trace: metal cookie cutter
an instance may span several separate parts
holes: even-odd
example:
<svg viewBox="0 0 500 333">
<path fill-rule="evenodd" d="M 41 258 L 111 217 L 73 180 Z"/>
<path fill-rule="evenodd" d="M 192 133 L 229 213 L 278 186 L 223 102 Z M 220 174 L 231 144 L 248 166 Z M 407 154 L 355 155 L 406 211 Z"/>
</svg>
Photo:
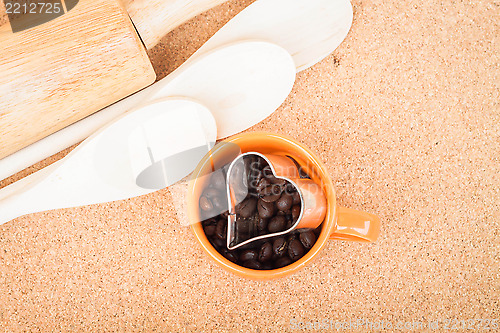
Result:
<svg viewBox="0 0 500 333">
<path fill-rule="evenodd" d="M 327 208 L 326 199 L 321 186 L 310 179 L 300 178 L 299 171 L 294 161 L 289 157 L 280 155 L 266 154 L 255 152 L 247 152 L 236 157 L 229 165 L 226 180 L 226 186 L 229 209 L 227 232 L 227 249 L 233 250 L 252 242 L 286 234 L 296 229 L 309 228 L 317 228 L 323 221 Z M 237 206 L 245 200 L 253 197 L 253 202 L 260 200 L 263 196 L 253 191 L 256 187 L 256 180 L 260 177 L 266 177 L 279 180 L 275 182 L 287 188 L 294 187 L 300 196 L 300 214 L 290 227 L 278 232 L 268 233 L 258 232 L 255 226 L 258 215 L 254 214 L 254 219 L 250 221 L 250 226 L 245 223 L 245 237 L 241 237 L 240 229 L 244 226 L 241 222 L 245 219 L 238 219 Z M 254 167 L 256 163 L 266 163 L 267 174 L 260 175 L 258 169 Z M 257 176 L 251 175 L 257 170 Z M 282 178 L 285 182 L 279 181 Z"/>
</svg>

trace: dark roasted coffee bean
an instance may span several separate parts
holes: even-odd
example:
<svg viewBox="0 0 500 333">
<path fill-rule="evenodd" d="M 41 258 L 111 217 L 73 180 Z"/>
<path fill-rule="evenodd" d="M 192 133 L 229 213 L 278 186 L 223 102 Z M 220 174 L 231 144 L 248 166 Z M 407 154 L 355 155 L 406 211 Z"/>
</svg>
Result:
<svg viewBox="0 0 500 333">
<path fill-rule="evenodd" d="M 220 239 L 226 239 L 227 235 L 227 223 L 224 219 L 220 219 L 217 224 L 215 232 L 216 236 Z"/>
<path fill-rule="evenodd" d="M 215 218 L 211 218 L 203 221 L 203 226 L 213 225 L 217 223 L 217 219 Z"/>
<path fill-rule="evenodd" d="M 256 190 L 260 193 L 271 184 L 269 180 L 265 178 L 261 178 L 257 186 Z"/>
<path fill-rule="evenodd" d="M 238 261 L 238 257 L 236 252 L 234 251 L 225 250 L 223 254 L 224 256 L 224 257 L 233 262 L 237 262 Z"/>
<path fill-rule="evenodd" d="M 322 227 L 322 225 L 318 226 L 318 227 L 314 229 L 314 232 L 317 238 L 318 238 L 321 233 Z"/>
<path fill-rule="evenodd" d="M 287 229 L 291 228 L 293 225 L 293 223 L 291 219 L 287 219 L 286 228 Z"/>
<path fill-rule="evenodd" d="M 236 231 L 238 234 L 241 233 L 248 233 L 250 230 L 250 221 L 247 219 L 242 218 L 238 218 L 236 221 Z"/>
<path fill-rule="evenodd" d="M 216 229 L 216 225 L 209 225 L 204 227 L 204 231 L 207 236 L 213 236 L 215 233 Z"/>
<path fill-rule="evenodd" d="M 262 200 L 269 203 L 273 203 L 279 199 L 281 195 L 279 194 L 272 194 L 270 195 L 264 196 L 263 195 Z"/>
<path fill-rule="evenodd" d="M 288 257 L 282 257 L 277 260 L 276 259 L 275 266 L 277 268 L 279 268 L 287 266 L 292 263 L 291 259 Z"/>
<path fill-rule="evenodd" d="M 293 201 L 292 196 L 289 195 L 285 193 L 283 193 L 280 198 L 276 201 L 276 206 L 278 210 L 283 211 L 287 211 L 292 207 L 292 203 Z"/>
<path fill-rule="evenodd" d="M 272 203 L 266 202 L 259 198 L 257 206 L 259 215 L 262 218 L 268 218 L 272 217 L 275 213 L 276 209 L 275 210 L 275 205 Z"/>
<path fill-rule="evenodd" d="M 304 254 L 304 248 L 301 243 L 298 239 L 294 239 L 289 243 L 288 248 L 288 254 L 291 260 L 295 261 L 302 257 Z"/>
<path fill-rule="evenodd" d="M 248 198 L 243 201 L 236 206 L 236 213 L 242 217 L 247 218 L 253 215 L 255 212 L 257 204 L 257 199 L 253 198 Z"/>
<path fill-rule="evenodd" d="M 301 203 L 300 194 L 298 192 L 294 192 L 293 194 L 292 192 L 293 205 L 299 205 Z"/>
<path fill-rule="evenodd" d="M 290 195 L 291 195 L 295 192 L 297 192 L 296 188 L 293 184 L 289 183 L 288 183 L 285 188 L 285 192 Z"/>
<path fill-rule="evenodd" d="M 259 193 L 260 196 L 264 198 L 268 198 L 265 200 L 268 202 L 272 202 L 277 200 L 281 197 L 282 189 L 283 188 L 278 185 L 272 184 L 262 189 Z"/>
<path fill-rule="evenodd" d="M 286 234 L 288 235 L 287 237 L 287 241 L 289 245 L 292 240 L 298 239 L 298 237 L 299 237 L 297 232 L 295 231 L 290 232 L 292 233 Z"/>
<path fill-rule="evenodd" d="M 257 251 L 252 249 L 253 250 L 248 249 L 250 250 L 245 250 L 240 253 L 239 258 L 242 261 L 257 260 L 259 255 Z"/>
<path fill-rule="evenodd" d="M 287 249 L 287 245 L 286 240 L 284 237 L 277 237 L 273 242 L 273 252 L 277 257 L 281 257 L 282 256 L 286 253 Z"/>
<path fill-rule="evenodd" d="M 252 269 L 260 269 L 262 268 L 262 264 L 259 262 L 255 260 L 248 260 L 243 262 L 243 266 Z"/>
<path fill-rule="evenodd" d="M 270 242 L 266 242 L 260 247 L 258 259 L 260 262 L 264 262 L 267 261 L 272 258 L 273 250 L 272 244 Z"/>
<path fill-rule="evenodd" d="M 268 178 L 272 178 L 276 177 L 274 176 L 272 171 L 269 165 L 267 166 L 262 169 L 263 175 L 264 177 Z"/>
<path fill-rule="evenodd" d="M 224 190 L 226 184 L 224 175 L 222 169 L 218 169 L 212 174 L 211 179 L 211 183 L 215 189 Z"/>
<path fill-rule="evenodd" d="M 260 269 L 265 270 L 269 270 L 273 269 L 273 267 L 271 263 L 269 262 L 264 263 L 262 264 L 262 268 Z"/>
<path fill-rule="evenodd" d="M 280 186 L 275 184 L 271 184 L 271 185 L 265 187 L 258 193 L 262 196 L 274 195 L 278 194 L 281 196 L 282 191 L 283 193 L 283 188 Z"/>
<path fill-rule="evenodd" d="M 226 247 L 226 242 L 223 240 L 219 238 L 215 237 L 216 238 L 212 238 L 210 241 L 214 247 L 215 248 L 218 250 L 220 250 Z"/>
<path fill-rule="evenodd" d="M 307 230 L 309 231 L 301 232 L 300 235 L 300 240 L 305 249 L 311 249 L 314 244 L 316 240 L 316 237 L 313 231 L 311 230 Z"/>
<path fill-rule="evenodd" d="M 268 220 L 265 218 L 259 217 L 257 221 L 257 229 L 261 231 L 263 230 L 267 230 Z"/>
<path fill-rule="evenodd" d="M 283 231 L 286 225 L 286 220 L 284 216 L 279 215 L 274 217 L 269 221 L 268 226 L 268 231 L 271 233 L 280 232 L 278 231 Z"/>
<path fill-rule="evenodd" d="M 206 197 L 204 196 L 202 196 L 199 201 L 199 205 L 202 210 L 205 211 L 211 211 L 213 208 L 212 202 Z"/>
<path fill-rule="evenodd" d="M 292 207 L 292 212 L 291 212 L 293 220 L 294 221 L 295 221 L 299 218 L 301 210 L 301 209 L 300 205 L 296 205 Z"/>
<path fill-rule="evenodd" d="M 273 178 L 269 178 L 273 184 L 280 185 L 278 186 L 284 187 L 287 183 L 285 179 L 275 177 Z"/>
</svg>

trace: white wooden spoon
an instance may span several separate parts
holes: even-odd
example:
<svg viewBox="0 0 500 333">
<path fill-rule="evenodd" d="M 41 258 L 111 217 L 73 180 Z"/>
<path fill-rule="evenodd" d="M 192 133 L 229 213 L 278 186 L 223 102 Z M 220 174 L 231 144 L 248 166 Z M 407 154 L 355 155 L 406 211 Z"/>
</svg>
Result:
<svg viewBox="0 0 500 333">
<path fill-rule="evenodd" d="M 0 224 L 25 214 L 52 209 L 63 208 L 106 202 L 139 196 L 169 185 L 188 175 L 198 162 L 213 146 L 216 136 L 216 127 L 214 118 L 206 107 L 196 102 L 184 99 L 168 99 L 150 104 L 123 115 L 116 121 L 106 126 L 87 139 L 64 158 L 45 168 L 5 188 L 0 191 Z M 168 164 L 172 157 L 183 152 L 191 158 L 185 158 L 177 165 Z"/>
<path fill-rule="evenodd" d="M 64 129 L 59 131 L 36 143 L 31 145 L 12 155 L 0 160 L 0 180 L 42 159 L 84 139 L 120 115 L 142 104 L 170 96 L 182 96 L 192 98 L 207 106 L 215 117 L 218 129 L 218 137 L 224 137 L 243 130 L 259 122 L 275 111 L 286 98 L 292 89 L 295 78 L 295 68 L 293 60 L 286 50 L 269 42 L 251 41 L 241 41 L 212 50 L 185 63 L 168 76 L 151 86 L 104 109 Z"/>
<path fill-rule="evenodd" d="M 352 24 L 353 14 L 350 0 L 258 0 L 239 13 L 225 25 L 200 48 L 192 57 L 199 55 L 225 44 L 244 39 L 258 39 L 274 43 L 286 49 L 293 56 L 298 72 L 308 68 L 333 52 L 346 37 Z"/>
</svg>

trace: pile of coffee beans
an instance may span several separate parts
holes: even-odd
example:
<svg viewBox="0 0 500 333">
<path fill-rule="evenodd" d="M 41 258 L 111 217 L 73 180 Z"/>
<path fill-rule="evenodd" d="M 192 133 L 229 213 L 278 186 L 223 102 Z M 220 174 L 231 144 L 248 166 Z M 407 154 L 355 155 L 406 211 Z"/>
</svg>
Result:
<svg viewBox="0 0 500 333">
<path fill-rule="evenodd" d="M 310 229 L 297 229 L 283 235 L 250 242 L 234 250 L 227 250 L 227 238 L 228 204 L 225 196 L 226 168 L 223 168 L 212 174 L 210 183 L 201 196 L 199 203 L 201 216 L 205 218 L 202 223 L 205 234 L 216 250 L 229 260 L 247 268 L 256 269 L 273 269 L 286 266 L 299 259 L 313 246 L 321 230 L 321 226 L 314 230 Z M 284 231 L 292 227 L 300 215 L 301 207 L 301 200 L 296 188 L 290 183 L 283 179 L 277 178 L 272 174 L 272 170 L 264 159 L 258 156 L 244 156 L 244 163 L 240 166 L 246 170 L 235 170 L 235 174 L 242 177 L 241 186 L 235 188 L 237 198 L 240 190 L 240 199 L 235 207 L 236 211 L 235 236 L 233 243 L 238 244 L 256 236 Z M 301 170 L 301 177 L 308 178 Z"/>
</svg>

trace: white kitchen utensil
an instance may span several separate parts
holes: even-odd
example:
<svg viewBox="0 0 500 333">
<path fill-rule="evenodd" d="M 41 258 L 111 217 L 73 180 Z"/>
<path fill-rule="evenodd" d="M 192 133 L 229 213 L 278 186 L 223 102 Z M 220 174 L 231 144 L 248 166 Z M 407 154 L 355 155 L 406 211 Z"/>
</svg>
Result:
<svg viewBox="0 0 500 333">
<path fill-rule="evenodd" d="M 106 126 L 83 142 L 64 158 L 45 168 L 5 188 L 0 191 L 0 224 L 22 215 L 45 210 L 78 206 L 113 201 L 142 195 L 171 184 L 188 175 L 200 160 L 214 145 L 216 136 L 216 124 L 211 112 L 204 106 L 196 102 L 184 99 L 165 99 L 142 107 L 126 114 L 116 121 Z M 175 155 L 186 153 L 189 158 L 175 159 L 178 163 L 170 163 Z"/>
<path fill-rule="evenodd" d="M 352 24 L 353 16 L 352 6 L 349 0 L 259 0 L 247 7 L 227 23 L 194 54 L 192 58 L 225 44 L 244 39 L 254 39 L 263 40 L 277 44 L 284 48 L 292 55 L 298 72 L 312 66 L 334 51 L 346 37 Z"/>
<path fill-rule="evenodd" d="M 188 61 L 170 75 L 151 86 L 100 111 L 12 155 L 0 160 L 0 180 L 46 157 L 82 140 L 106 124 L 125 112 L 153 100 L 170 96 L 182 96 L 196 99 L 211 110 L 216 119 L 218 130 L 218 137 L 241 131 L 261 121 L 274 111 L 286 98 L 292 89 L 295 78 L 295 68 L 292 58 L 283 48 L 267 42 L 249 41 L 235 43 L 206 53 Z"/>
</svg>

